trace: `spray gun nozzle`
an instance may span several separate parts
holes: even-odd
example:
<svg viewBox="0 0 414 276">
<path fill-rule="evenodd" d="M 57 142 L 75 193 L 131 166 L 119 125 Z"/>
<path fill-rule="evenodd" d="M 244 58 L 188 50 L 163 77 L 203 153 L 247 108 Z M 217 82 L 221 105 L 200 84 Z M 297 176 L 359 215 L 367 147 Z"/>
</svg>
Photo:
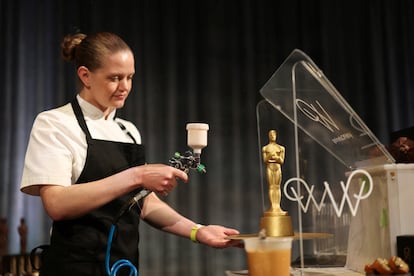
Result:
<svg viewBox="0 0 414 276">
<path fill-rule="evenodd" d="M 197 172 L 202 173 L 206 173 L 205 165 L 204 165 L 200 163 L 201 164 L 198 164 L 197 168 Z"/>
</svg>

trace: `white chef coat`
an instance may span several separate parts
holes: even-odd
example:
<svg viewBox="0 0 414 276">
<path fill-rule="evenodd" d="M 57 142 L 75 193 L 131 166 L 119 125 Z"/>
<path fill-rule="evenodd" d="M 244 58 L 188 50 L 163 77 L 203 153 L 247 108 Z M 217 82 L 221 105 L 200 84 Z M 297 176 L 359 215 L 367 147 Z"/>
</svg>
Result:
<svg viewBox="0 0 414 276">
<path fill-rule="evenodd" d="M 35 120 L 32 128 L 26 153 L 21 185 L 22 192 L 33 195 L 39 195 L 39 185 L 53 185 L 70 186 L 76 182 L 82 171 L 86 160 L 87 148 L 86 136 L 80 127 L 70 103 L 64 106 L 43 112 L 38 115 Z M 114 119 L 116 111 L 111 112 L 105 120 L 103 112 L 77 95 L 77 99 L 82 110 L 88 128 L 91 135 L 94 139 L 106 140 L 129 143 L 134 143 L 129 135 L 121 129 L 117 122 L 121 122 L 134 138 L 139 145 L 141 142 L 141 137 L 139 132 L 135 125 L 128 121 L 118 118 Z"/>
</svg>

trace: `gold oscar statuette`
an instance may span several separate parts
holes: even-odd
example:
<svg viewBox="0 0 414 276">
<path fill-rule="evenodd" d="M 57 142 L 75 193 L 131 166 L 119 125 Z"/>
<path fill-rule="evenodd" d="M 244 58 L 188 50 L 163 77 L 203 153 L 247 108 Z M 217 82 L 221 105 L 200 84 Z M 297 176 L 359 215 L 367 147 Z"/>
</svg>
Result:
<svg viewBox="0 0 414 276">
<path fill-rule="evenodd" d="M 283 210 L 280 205 L 281 201 L 281 188 L 282 172 L 281 167 L 284 162 L 285 156 L 285 147 L 276 143 L 277 135 L 276 130 L 270 130 L 268 134 L 269 138 L 269 143 L 262 147 L 262 153 L 263 161 L 266 165 L 266 176 L 268 187 L 268 195 L 270 203 L 270 208 L 266 211 L 264 213 L 261 219 L 260 227 L 261 231 L 265 230 L 266 236 L 280 237 L 281 236 L 292 236 L 294 235 L 291 217 L 288 214 L 288 212 Z"/>
</svg>

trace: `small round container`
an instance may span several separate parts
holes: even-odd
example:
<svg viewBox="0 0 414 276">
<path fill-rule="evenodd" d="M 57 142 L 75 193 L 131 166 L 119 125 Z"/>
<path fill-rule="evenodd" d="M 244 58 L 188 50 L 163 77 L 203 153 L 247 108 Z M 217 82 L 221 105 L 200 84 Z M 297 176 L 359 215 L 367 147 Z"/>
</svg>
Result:
<svg viewBox="0 0 414 276">
<path fill-rule="evenodd" d="M 244 239 L 245 249 L 247 256 L 249 272 L 249 276 L 290 276 L 291 250 L 293 237 L 268 237 L 263 239 L 258 237 L 254 237 L 250 238 Z"/>
</svg>

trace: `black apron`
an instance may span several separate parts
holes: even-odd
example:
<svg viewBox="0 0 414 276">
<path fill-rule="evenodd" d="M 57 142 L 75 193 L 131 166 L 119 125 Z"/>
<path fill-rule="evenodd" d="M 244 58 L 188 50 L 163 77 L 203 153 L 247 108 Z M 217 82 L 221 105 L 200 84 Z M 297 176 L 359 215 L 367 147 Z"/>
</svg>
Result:
<svg viewBox="0 0 414 276">
<path fill-rule="evenodd" d="M 40 272 L 40 276 L 106 275 L 105 260 L 109 230 L 115 218 L 126 201 L 136 194 L 139 189 L 112 201 L 96 210 L 76 219 L 57 221 L 53 222 L 50 248 L 45 253 Z M 87 145 L 87 155 L 84 168 L 76 184 L 98 180 L 122 171 L 133 166 L 143 165 L 145 163 L 144 146 L 135 144 L 92 139 L 77 100 L 73 99 L 72 104 L 77 120 L 86 135 Z M 138 268 L 138 262 L 139 254 L 138 250 L 139 234 L 138 230 L 142 205 L 142 200 L 139 204 L 122 216 L 118 222 L 112 244 L 110 265 L 120 259 L 128 259 Z M 119 270 L 118 275 L 129 275 L 129 268 Z"/>
</svg>

